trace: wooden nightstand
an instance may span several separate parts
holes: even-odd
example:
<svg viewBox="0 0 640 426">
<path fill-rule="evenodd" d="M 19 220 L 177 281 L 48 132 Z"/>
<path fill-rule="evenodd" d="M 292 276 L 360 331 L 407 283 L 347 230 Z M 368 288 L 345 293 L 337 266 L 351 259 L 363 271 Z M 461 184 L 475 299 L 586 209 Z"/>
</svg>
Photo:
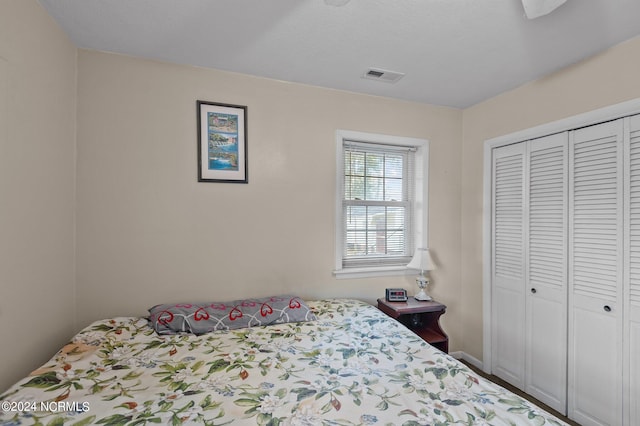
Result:
<svg viewBox="0 0 640 426">
<path fill-rule="evenodd" d="M 388 302 L 384 297 L 377 300 L 379 309 L 386 314 L 402 323 L 427 342 L 444 352 L 448 354 L 448 336 L 441 328 L 439 324 L 439 317 L 446 312 L 446 306 L 436 301 L 419 301 L 410 296 L 407 302 Z"/>
</svg>

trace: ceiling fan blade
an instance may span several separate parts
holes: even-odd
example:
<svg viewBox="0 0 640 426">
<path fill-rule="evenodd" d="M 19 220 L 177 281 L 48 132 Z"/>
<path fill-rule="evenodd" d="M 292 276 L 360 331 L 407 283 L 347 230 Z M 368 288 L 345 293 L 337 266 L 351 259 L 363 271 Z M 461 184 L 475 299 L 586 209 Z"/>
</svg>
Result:
<svg viewBox="0 0 640 426">
<path fill-rule="evenodd" d="M 565 0 L 522 0 L 523 5 L 525 13 L 528 19 L 534 19 L 541 16 L 546 15 L 553 11 L 559 7 L 567 1 Z"/>
</svg>

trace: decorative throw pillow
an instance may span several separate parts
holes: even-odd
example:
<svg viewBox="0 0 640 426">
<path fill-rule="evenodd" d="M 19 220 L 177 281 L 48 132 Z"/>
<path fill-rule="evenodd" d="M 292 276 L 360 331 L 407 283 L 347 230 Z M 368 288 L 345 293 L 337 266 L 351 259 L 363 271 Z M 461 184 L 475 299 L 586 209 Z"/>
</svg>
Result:
<svg viewBox="0 0 640 426">
<path fill-rule="evenodd" d="M 303 300 L 295 296 L 274 296 L 260 299 L 246 299 L 229 302 L 214 302 L 202 304 L 186 303 L 156 305 L 149 309 L 151 324 L 158 334 L 166 334 L 189 333 L 198 335 L 217 330 L 230 330 L 249 327 L 292 322 L 313 321 L 317 318 Z"/>
</svg>

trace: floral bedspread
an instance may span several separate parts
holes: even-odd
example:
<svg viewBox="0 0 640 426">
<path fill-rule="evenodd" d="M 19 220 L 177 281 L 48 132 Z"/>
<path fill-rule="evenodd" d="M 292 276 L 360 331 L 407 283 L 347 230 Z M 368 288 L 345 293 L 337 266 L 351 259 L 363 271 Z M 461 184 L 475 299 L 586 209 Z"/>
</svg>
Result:
<svg viewBox="0 0 640 426">
<path fill-rule="evenodd" d="M 80 332 L 46 364 L 1 394 L 0 424 L 84 425 L 91 424 L 121 425 L 170 424 L 247 425 L 452 425 L 556 425 L 564 423 L 517 396 L 477 376 L 461 363 L 425 343 L 416 335 L 372 306 L 353 300 L 323 300 L 307 302 L 318 316 L 318 321 L 214 332 L 199 336 L 190 335 L 158 336 L 143 318 L 117 318 L 95 322 Z"/>
</svg>

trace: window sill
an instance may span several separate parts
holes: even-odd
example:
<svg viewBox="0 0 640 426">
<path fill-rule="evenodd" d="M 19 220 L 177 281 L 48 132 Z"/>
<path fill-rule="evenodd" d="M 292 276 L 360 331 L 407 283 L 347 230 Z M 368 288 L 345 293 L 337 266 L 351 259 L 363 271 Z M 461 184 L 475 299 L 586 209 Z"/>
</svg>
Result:
<svg viewBox="0 0 640 426">
<path fill-rule="evenodd" d="M 407 269 L 406 266 L 387 266 L 383 267 L 372 267 L 352 268 L 348 268 L 336 270 L 333 271 L 334 276 L 338 279 L 369 278 L 374 277 L 409 275 L 417 272 L 411 269 Z"/>
</svg>

